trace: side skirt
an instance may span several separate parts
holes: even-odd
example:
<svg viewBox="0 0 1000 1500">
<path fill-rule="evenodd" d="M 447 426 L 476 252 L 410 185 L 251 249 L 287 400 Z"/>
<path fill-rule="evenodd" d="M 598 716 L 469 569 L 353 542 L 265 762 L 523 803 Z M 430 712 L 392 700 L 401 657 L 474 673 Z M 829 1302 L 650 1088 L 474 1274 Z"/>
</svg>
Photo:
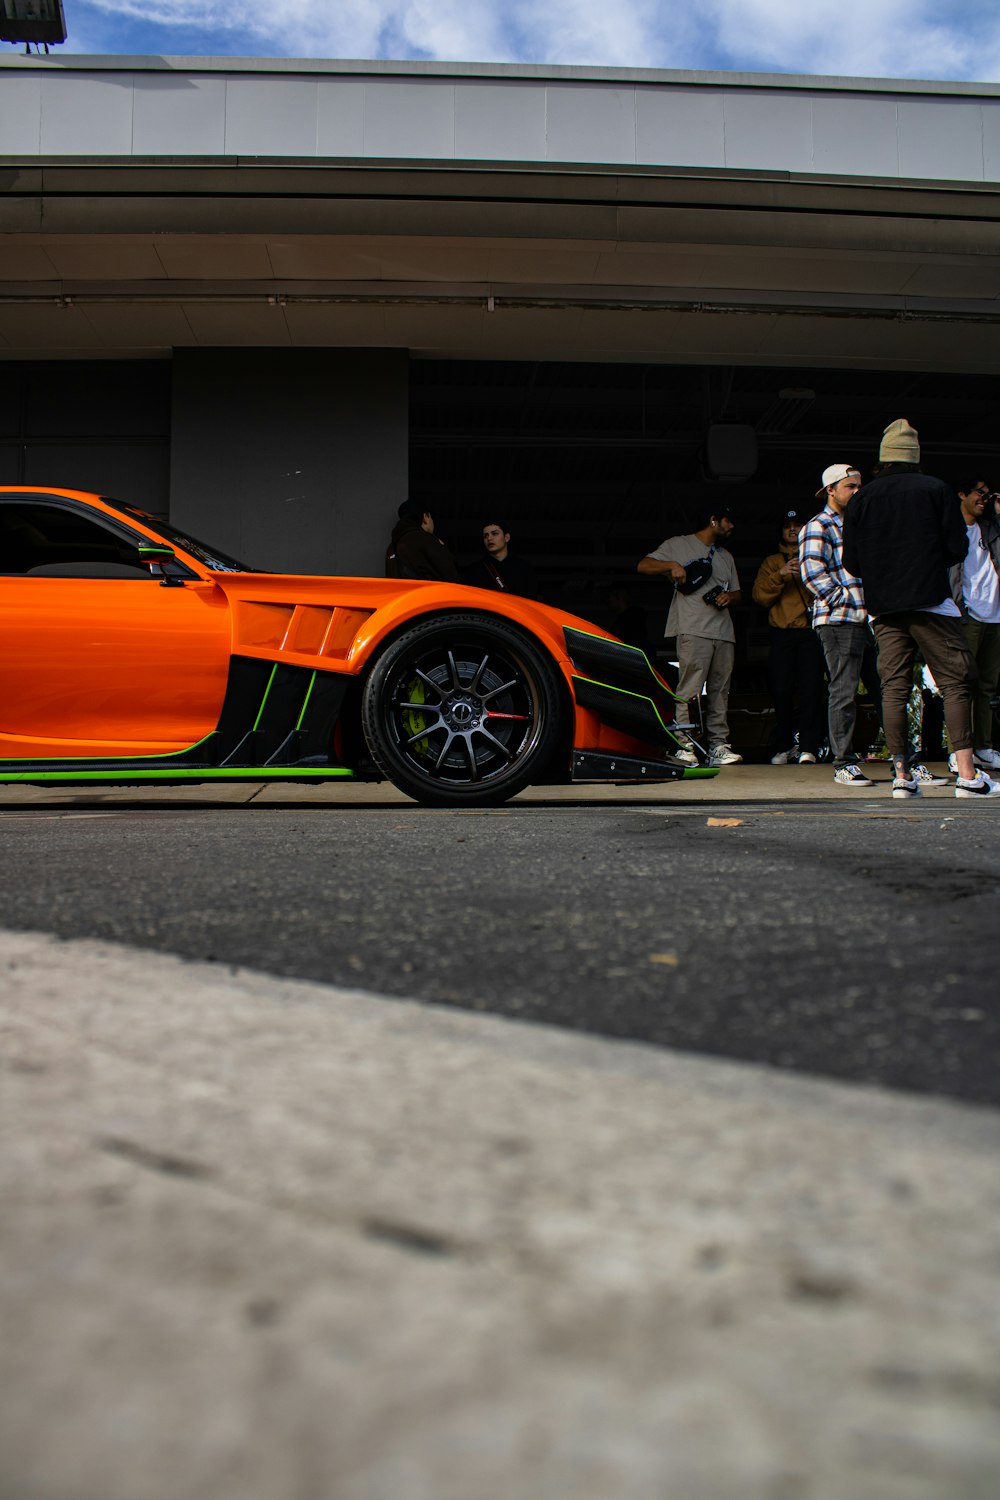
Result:
<svg viewBox="0 0 1000 1500">
<path fill-rule="evenodd" d="M 0 761 L 0 784 L 71 785 L 118 784 L 122 785 L 179 784 L 233 781 L 316 781 L 353 778 L 354 769 L 330 762 L 330 747 L 350 681 L 346 676 L 236 656 L 231 661 L 225 697 L 216 729 L 201 741 L 176 755 Z"/>
</svg>

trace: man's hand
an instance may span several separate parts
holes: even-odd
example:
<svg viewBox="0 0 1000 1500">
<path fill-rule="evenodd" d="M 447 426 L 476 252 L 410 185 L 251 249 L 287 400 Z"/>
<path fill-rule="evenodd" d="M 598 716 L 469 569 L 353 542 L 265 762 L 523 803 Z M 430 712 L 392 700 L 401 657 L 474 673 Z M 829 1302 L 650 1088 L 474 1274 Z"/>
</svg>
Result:
<svg viewBox="0 0 1000 1500">
<path fill-rule="evenodd" d="M 714 602 L 716 607 L 721 610 L 726 608 L 739 597 L 738 592 L 731 592 L 721 591 L 715 598 Z"/>
<path fill-rule="evenodd" d="M 797 558 L 789 558 L 782 566 L 779 570 L 779 576 L 786 579 L 797 578 L 801 576 L 800 564 Z"/>
</svg>

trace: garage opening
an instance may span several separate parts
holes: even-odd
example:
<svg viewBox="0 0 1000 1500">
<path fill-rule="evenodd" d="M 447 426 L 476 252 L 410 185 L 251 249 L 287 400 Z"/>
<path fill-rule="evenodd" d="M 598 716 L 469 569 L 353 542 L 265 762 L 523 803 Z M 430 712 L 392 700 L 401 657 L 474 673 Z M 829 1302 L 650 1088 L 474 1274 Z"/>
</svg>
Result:
<svg viewBox="0 0 1000 1500">
<path fill-rule="evenodd" d="M 639 578 L 635 564 L 666 537 L 693 529 L 693 514 L 708 490 L 732 510 L 737 526 L 732 543 L 745 601 L 735 612 L 737 659 L 732 698 L 734 738 L 742 735 L 744 754 L 762 754 L 769 730 L 766 615 L 749 598 L 759 562 L 777 547 L 779 521 L 790 508 L 810 517 L 820 507 L 814 496 L 824 467 L 845 460 L 870 475 L 886 423 L 905 415 L 920 433 L 925 471 L 952 481 L 970 467 L 1000 485 L 1000 377 L 943 372 L 851 371 L 842 369 L 439 361 L 413 361 L 410 385 L 411 493 L 433 512 L 438 530 L 462 561 L 479 556 L 482 523 L 499 518 L 508 525 L 516 548 L 534 564 L 546 600 L 614 630 L 624 603 L 652 653 L 667 662 L 674 651 L 663 635 L 671 590 L 663 581 Z M 741 429 L 744 453 L 748 429 L 755 463 L 745 477 L 725 479 L 713 472 L 706 442 L 712 429 Z"/>
</svg>

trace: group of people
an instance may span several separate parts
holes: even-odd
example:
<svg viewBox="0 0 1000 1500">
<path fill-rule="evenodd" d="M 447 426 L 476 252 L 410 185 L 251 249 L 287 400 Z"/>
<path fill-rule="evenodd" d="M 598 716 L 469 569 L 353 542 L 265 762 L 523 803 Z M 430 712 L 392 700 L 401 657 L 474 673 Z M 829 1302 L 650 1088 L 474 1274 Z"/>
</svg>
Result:
<svg viewBox="0 0 1000 1500">
<path fill-rule="evenodd" d="M 511 533 L 504 523 L 495 519 L 485 521 L 482 528 L 484 555 L 462 569 L 444 543 L 436 536 L 433 516 L 418 500 L 407 500 L 399 507 L 397 520 L 386 552 L 385 571 L 388 577 L 441 581 L 509 592 L 531 598 L 538 597 L 532 565 L 510 551 Z"/>
<path fill-rule="evenodd" d="M 1000 769 L 1000 755 L 992 748 L 992 703 L 1000 676 L 1000 526 L 995 495 L 983 477 L 965 477 L 956 489 L 920 471 L 919 434 L 904 418 L 884 429 L 875 476 L 865 485 L 856 466 L 838 462 L 825 468 L 817 496 L 823 508 L 806 523 L 792 510 L 782 519 L 780 547 L 762 563 L 753 588 L 754 601 L 768 609 L 770 640 L 769 675 L 776 708 L 774 764 L 791 759 L 794 705 L 798 706 L 798 761 L 816 762 L 823 735 L 824 672 L 828 683 L 826 724 L 836 783 L 860 789 L 872 786 L 853 749 L 857 692 L 861 679 L 881 702 L 880 715 L 893 768 L 892 797 L 917 797 L 925 784 L 944 785 L 911 752 L 907 713 L 917 655 L 926 663 L 944 703 L 957 797 L 1000 797 L 1000 784 L 988 773 Z M 730 610 L 742 598 L 734 561 L 724 544 L 733 530 L 733 519 L 723 507 L 706 508 L 694 533 L 669 538 L 639 562 L 639 573 L 669 576 L 676 587 L 665 630 L 677 639 L 679 697 L 690 699 L 705 693 L 709 764 L 723 766 L 742 759 L 729 744 L 728 707 L 735 637 Z M 681 747 L 676 758 L 694 765 L 695 750 Z"/>
<path fill-rule="evenodd" d="M 901 799 L 919 795 L 923 785 L 945 785 L 911 751 L 908 712 L 916 660 L 922 658 L 943 701 L 958 797 L 1000 797 L 1000 754 L 993 747 L 993 701 L 1000 678 L 1000 519 L 997 496 L 983 476 L 968 476 L 953 487 L 921 472 L 919 436 L 906 419 L 897 419 L 884 430 L 874 477 L 866 483 L 855 465 L 835 462 L 824 469 L 816 499 L 823 507 L 807 521 L 790 509 L 781 520 L 779 550 L 763 560 L 751 596 L 769 612 L 769 682 L 775 705 L 775 763 L 815 763 L 827 738 L 837 784 L 855 789 L 873 786 L 854 749 L 858 690 L 861 681 L 876 700 L 893 769 L 892 796 Z M 707 501 L 693 532 L 671 537 L 638 562 L 639 574 L 668 577 L 675 586 L 664 634 L 676 637 L 680 699 L 704 698 L 709 765 L 722 767 L 742 760 L 729 741 L 728 702 L 736 653 L 732 608 L 743 599 L 734 559 L 726 545 L 735 526 L 729 509 Z M 536 598 L 532 566 L 512 552 L 510 531 L 500 519 L 482 523 L 483 555 L 462 569 L 435 532 L 433 516 L 416 500 L 403 503 L 386 555 L 386 576 L 462 583 Z M 699 758 L 690 742 L 675 751 L 676 759 L 693 766 Z"/>
</svg>

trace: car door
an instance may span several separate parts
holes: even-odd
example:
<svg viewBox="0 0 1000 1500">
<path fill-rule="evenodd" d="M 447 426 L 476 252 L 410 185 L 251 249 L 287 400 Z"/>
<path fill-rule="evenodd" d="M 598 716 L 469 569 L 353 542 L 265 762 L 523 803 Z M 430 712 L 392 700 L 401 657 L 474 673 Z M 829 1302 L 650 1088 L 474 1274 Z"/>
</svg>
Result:
<svg viewBox="0 0 1000 1500">
<path fill-rule="evenodd" d="M 0 758 L 120 757 L 171 754 L 187 748 L 215 729 L 226 689 L 231 641 L 229 607 L 223 591 L 210 578 L 182 568 L 184 575 L 166 587 L 139 558 L 137 547 L 150 539 L 84 502 L 15 494 L 0 497 Z"/>
</svg>

